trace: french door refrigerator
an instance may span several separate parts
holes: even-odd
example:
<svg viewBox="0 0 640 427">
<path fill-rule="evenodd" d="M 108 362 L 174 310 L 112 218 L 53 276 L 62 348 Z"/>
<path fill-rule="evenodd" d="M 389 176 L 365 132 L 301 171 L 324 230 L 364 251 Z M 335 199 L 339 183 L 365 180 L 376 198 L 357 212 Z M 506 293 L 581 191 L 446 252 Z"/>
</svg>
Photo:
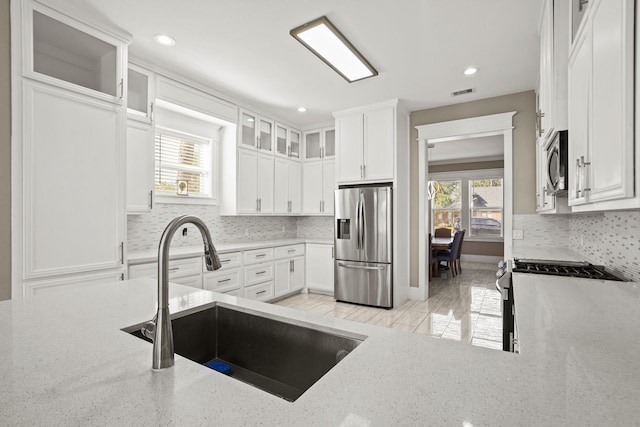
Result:
<svg viewBox="0 0 640 427">
<path fill-rule="evenodd" d="M 334 241 L 335 245 L 335 282 L 334 295 L 336 300 L 374 306 L 389 308 L 393 307 L 392 256 L 392 231 L 393 227 L 392 216 L 392 188 L 388 186 L 363 186 L 361 187 L 341 188 L 335 191 Z"/>
</svg>

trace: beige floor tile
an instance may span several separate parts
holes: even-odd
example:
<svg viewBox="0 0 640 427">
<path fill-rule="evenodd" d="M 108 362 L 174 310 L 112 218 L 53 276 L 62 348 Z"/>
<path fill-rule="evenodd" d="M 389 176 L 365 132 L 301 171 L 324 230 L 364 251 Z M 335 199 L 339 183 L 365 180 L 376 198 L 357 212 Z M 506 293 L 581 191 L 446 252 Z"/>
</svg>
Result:
<svg viewBox="0 0 640 427">
<path fill-rule="evenodd" d="M 428 314 L 409 310 L 404 313 L 397 319 L 395 323 L 405 324 L 411 326 L 416 327 L 426 318 Z"/>
<path fill-rule="evenodd" d="M 415 326 L 414 326 L 403 324 L 394 323 L 391 327 L 392 329 L 399 330 L 407 332 L 414 332 L 415 328 Z"/>
<path fill-rule="evenodd" d="M 379 313 L 379 309 L 375 309 L 367 307 L 363 307 L 348 316 L 347 315 L 346 319 L 356 321 L 363 323 L 366 323 Z"/>
</svg>

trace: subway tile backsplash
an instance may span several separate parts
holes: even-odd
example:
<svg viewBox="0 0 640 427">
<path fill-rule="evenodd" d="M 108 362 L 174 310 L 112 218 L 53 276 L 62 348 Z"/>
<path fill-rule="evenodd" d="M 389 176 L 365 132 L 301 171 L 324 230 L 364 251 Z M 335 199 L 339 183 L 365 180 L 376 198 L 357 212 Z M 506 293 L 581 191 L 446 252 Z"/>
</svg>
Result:
<svg viewBox="0 0 640 427">
<path fill-rule="evenodd" d="M 297 236 L 303 238 L 332 239 L 333 237 L 333 217 L 299 217 L 297 220 Z"/>
<path fill-rule="evenodd" d="M 570 231 L 569 228 L 569 218 L 565 215 L 550 215 L 528 214 L 513 214 L 513 229 L 523 230 L 523 240 L 513 240 L 513 246 L 514 250 L 523 247 L 543 247 L 550 246 L 555 247 L 560 246 L 565 248 L 568 244 Z"/>
</svg>

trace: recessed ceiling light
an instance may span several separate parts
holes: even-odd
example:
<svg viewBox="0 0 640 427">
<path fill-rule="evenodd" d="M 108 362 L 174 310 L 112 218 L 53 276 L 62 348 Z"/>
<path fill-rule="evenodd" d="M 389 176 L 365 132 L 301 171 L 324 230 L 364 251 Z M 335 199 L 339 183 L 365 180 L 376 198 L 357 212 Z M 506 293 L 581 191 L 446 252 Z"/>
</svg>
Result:
<svg viewBox="0 0 640 427">
<path fill-rule="evenodd" d="M 176 43 L 175 39 L 167 35 L 163 34 L 156 34 L 158 35 L 154 35 L 154 40 L 158 43 L 165 46 L 174 46 Z"/>
<path fill-rule="evenodd" d="M 350 83 L 359 80 L 379 75 L 373 67 L 326 17 L 324 16 L 295 28 L 289 33 Z"/>
<path fill-rule="evenodd" d="M 473 74 L 477 73 L 478 69 L 474 67 L 469 67 L 465 69 L 463 73 L 468 76 L 475 75 Z"/>
<path fill-rule="evenodd" d="M 298 108 L 298 112 L 305 112 L 308 110 L 304 107 L 302 106 Z"/>
</svg>

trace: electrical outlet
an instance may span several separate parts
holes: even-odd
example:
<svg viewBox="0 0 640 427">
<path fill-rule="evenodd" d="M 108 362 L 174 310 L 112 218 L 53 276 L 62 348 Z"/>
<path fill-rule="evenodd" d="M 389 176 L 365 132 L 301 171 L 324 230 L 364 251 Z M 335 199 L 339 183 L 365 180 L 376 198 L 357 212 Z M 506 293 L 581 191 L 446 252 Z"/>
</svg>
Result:
<svg viewBox="0 0 640 427">
<path fill-rule="evenodd" d="M 186 240 L 188 235 L 188 229 L 189 228 L 185 227 L 182 229 L 181 236 L 181 240 Z"/>
<path fill-rule="evenodd" d="M 524 239 L 524 235 L 523 230 L 519 230 L 515 229 L 513 231 L 512 238 L 515 240 L 522 240 Z"/>
</svg>

